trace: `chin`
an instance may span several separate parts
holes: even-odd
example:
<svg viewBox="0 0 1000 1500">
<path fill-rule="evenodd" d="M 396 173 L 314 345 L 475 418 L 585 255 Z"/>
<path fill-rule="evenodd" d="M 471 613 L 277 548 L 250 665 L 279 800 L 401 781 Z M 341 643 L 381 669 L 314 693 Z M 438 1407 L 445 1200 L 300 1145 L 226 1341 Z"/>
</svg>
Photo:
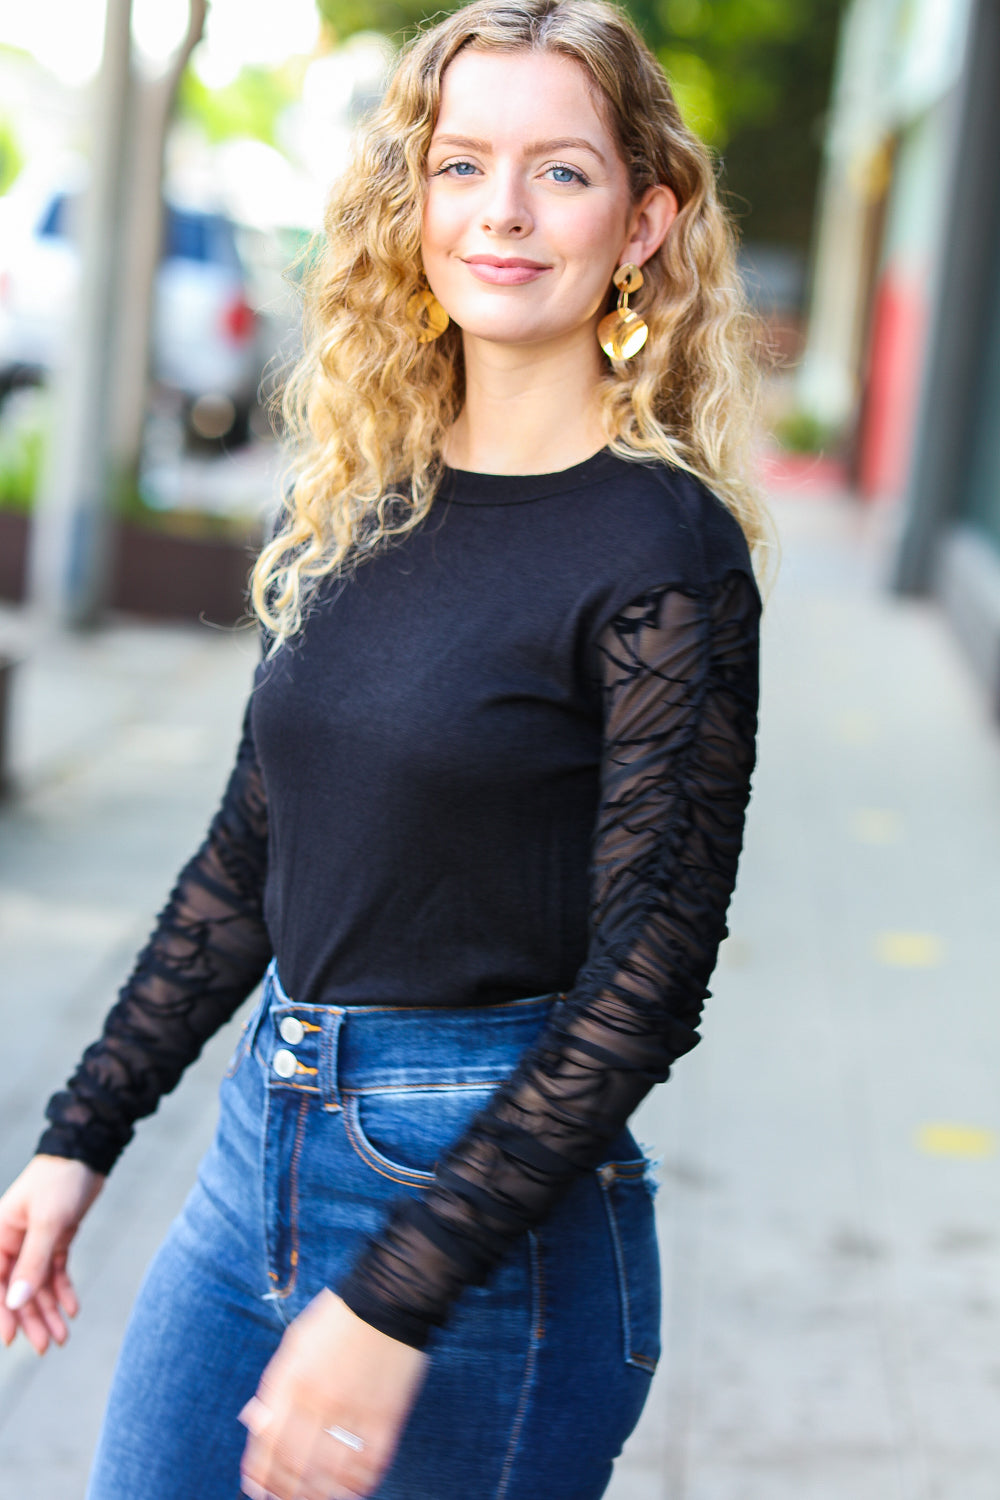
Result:
<svg viewBox="0 0 1000 1500">
<path fill-rule="evenodd" d="M 575 330 L 562 325 L 545 324 L 542 320 L 491 316 L 470 316 L 465 320 L 459 315 L 452 319 L 462 331 L 465 337 L 504 346 L 537 345 L 570 338 Z"/>
</svg>

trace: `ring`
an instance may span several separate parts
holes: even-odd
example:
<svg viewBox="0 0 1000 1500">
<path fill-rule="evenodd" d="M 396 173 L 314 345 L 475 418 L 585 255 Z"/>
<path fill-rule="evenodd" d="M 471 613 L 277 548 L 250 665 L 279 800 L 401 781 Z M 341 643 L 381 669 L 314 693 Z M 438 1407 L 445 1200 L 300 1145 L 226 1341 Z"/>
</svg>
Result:
<svg viewBox="0 0 1000 1500">
<path fill-rule="evenodd" d="M 363 1452 L 366 1445 L 363 1439 L 336 1424 L 323 1429 L 329 1436 L 356 1452 Z"/>
</svg>

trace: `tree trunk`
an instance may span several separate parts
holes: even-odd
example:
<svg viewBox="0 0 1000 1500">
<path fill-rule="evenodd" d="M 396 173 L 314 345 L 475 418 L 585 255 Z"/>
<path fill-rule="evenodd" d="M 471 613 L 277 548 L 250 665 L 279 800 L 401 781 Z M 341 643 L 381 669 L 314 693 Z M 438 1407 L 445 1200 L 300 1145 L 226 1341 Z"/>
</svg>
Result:
<svg viewBox="0 0 1000 1500">
<path fill-rule="evenodd" d="M 121 294 L 121 318 L 116 346 L 116 371 L 113 393 L 112 455 L 119 485 L 134 485 L 138 478 L 151 360 L 156 275 L 160 257 L 163 219 L 162 186 L 165 145 L 178 87 L 189 58 L 202 35 L 207 11 L 206 0 L 189 0 L 188 26 L 183 41 L 163 71 L 156 78 L 133 78 L 132 142 L 128 170 L 131 188 L 127 224 L 127 246 Z"/>
<path fill-rule="evenodd" d="M 124 143 L 128 135 L 131 0 L 108 0 L 102 67 L 93 91 L 94 113 L 90 182 L 86 196 L 77 305 L 65 367 L 56 373 L 51 447 L 32 530 L 29 595 L 38 614 L 50 624 L 81 626 L 93 623 L 100 610 L 109 575 L 107 505 L 109 478 L 109 435 L 114 338 L 123 244 L 122 219 L 126 193 Z"/>
<path fill-rule="evenodd" d="M 162 225 L 161 193 L 165 139 L 180 77 L 204 27 L 208 0 L 189 0 L 188 32 L 159 78 L 138 81 L 131 68 L 131 0 L 108 0 L 103 63 L 95 88 L 94 130 L 76 317 L 65 370 L 57 374 L 51 451 L 32 531 L 29 596 L 36 611 L 47 623 L 80 628 L 95 624 L 102 613 L 112 569 L 110 511 L 113 498 L 137 479 L 148 381 L 151 318 Z"/>
</svg>

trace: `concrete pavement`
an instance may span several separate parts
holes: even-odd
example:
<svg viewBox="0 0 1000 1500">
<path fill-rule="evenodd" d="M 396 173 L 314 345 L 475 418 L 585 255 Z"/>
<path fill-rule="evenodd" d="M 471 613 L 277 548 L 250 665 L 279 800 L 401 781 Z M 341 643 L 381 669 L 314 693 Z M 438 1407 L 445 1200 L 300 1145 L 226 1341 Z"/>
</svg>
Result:
<svg viewBox="0 0 1000 1500">
<path fill-rule="evenodd" d="M 664 1355 L 647 1410 L 613 1481 L 612 1500 L 991 1500 L 1000 1497 L 1000 1007 L 994 1002 L 1000 962 L 1000 737 L 934 607 L 889 599 L 878 589 L 882 528 L 835 494 L 785 497 L 777 507 L 786 558 L 766 619 L 761 750 L 740 881 L 700 1046 L 641 1110 L 636 1133 L 663 1158 L 658 1199 L 665 1282 Z M 0 996 L 8 1071 L 0 1102 L 0 1178 L 11 1177 L 33 1145 L 42 1104 L 92 1033 L 179 864 L 200 837 L 225 775 L 254 658 L 253 639 L 197 629 L 117 627 L 91 638 L 40 647 L 21 677 L 14 761 L 24 795 L 0 814 Z M 216 1081 L 231 1037 L 222 1035 L 134 1142 L 81 1235 L 76 1268 L 84 1309 L 68 1348 L 45 1357 L 0 1349 L 0 1500 L 79 1497 L 116 1346 L 142 1268 L 181 1199 L 213 1122 Z"/>
</svg>

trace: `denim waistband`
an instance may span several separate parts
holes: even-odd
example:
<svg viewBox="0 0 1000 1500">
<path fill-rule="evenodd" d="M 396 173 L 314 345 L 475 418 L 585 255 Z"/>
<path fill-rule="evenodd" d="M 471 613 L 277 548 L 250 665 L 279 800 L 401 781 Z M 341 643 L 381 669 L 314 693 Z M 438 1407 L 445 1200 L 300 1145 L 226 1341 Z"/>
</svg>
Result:
<svg viewBox="0 0 1000 1500">
<path fill-rule="evenodd" d="M 407 1088 L 445 1089 L 503 1081 L 538 1034 L 557 995 L 547 994 L 486 1007 L 454 1008 L 414 1008 L 375 1006 L 344 1006 L 298 1003 L 284 991 L 273 960 L 266 976 L 254 1049 L 268 1072 L 269 1086 L 315 1095 L 327 1109 L 337 1109 L 343 1095 Z"/>
</svg>

